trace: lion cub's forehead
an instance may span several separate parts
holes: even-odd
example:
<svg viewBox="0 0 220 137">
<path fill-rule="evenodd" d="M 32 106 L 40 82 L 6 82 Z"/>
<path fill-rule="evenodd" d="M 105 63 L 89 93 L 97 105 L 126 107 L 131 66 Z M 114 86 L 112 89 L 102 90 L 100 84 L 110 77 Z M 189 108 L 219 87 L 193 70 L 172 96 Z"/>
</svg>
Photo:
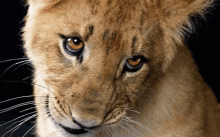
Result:
<svg viewBox="0 0 220 137">
<path fill-rule="evenodd" d="M 141 25 L 143 22 L 142 16 L 146 13 L 142 10 L 140 1 L 132 0 L 117 0 L 113 1 L 109 0 L 83 0 L 79 1 L 79 0 L 74 1 L 70 0 L 71 1 L 64 1 L 51 8 L 51 10 L 49 10 L 48 19 L 47 23 L 51 22 L 49 18 L 53 18 L 54 22 L 50 25 L 57 24 L 60 29 L 54 31 L 59 31 L 65 35 L 70 35 L 75 32 L 79 33 L 83 37 L 88 37 L 87 34 L 93 34 L 89 37 L 94 37 L 91 40 L 94 42 L 99 42 L 114 41 L 118 43 L 111 43 L 114 45 L 118 45 L 125 46 L 124 48 L 126 49 L 128 45 L 131 46 L 133 41 L 138 40 L 138 35 L 140 36 L 144 31 Z M 55 16 L 51 16 L 52 13 Z M 92 33 L 90 32 L 92 27 Z M 121 43 L 124 41 L 124 44 Z"/>
<path fill-rule="evenodd" d="M 130 29 L 144 24 L 144 20 L 147 18 L 143 18 L 143 16 L 147 17 L 147 14 L 150 15 L 149 11 L 147 12 L 146 13 L 146 8 L 147 7 L 143 8 L 142 2 L 135 0 L 113 0 L 115 1 L 107 0 L 77 0 L 63 1 L 61 0 L 61 3 L 56 6 L 52 9 L 52 13 L 56 14 L 57 18 L 62 17 L 62 21 L 64 19 L 63 23 L 70 23 L 70 24 L 74 23 L 80 25 L 78 26 L 82 26 L 87 23 L 93 23 L 98 25 L 97 27 L 101 29 L 102 30 L 104 30 L 103 27 L 108 27 L 112 30 L 114 29 L 119 30 L 119 28 Z"/>
</svg>

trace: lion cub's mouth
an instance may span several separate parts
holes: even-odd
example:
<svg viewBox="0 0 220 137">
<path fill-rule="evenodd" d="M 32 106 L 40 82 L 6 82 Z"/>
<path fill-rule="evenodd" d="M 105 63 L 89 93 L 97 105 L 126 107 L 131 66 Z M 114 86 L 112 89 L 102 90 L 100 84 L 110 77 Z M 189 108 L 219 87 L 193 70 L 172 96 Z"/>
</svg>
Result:
<svg viewBox="0 0 220 137">
<path fill-rule="evenodd" d="M 49 117 L 50 118 L 51 118 L 54 123 L 62 128 L 67 132 L 71 134 L 77 135 L 82 134 L 84 134 L 88 132 L 89 131 L 87 131 L 84 129 L 83 128 L 79 129 L 75 129 L 66 127 L 59 123 L 55 121 L 50 112 L 49 107 L 49 103 L 46 103 L 46 112 Z M 50 101 L 49 100 L 49 96 L 47 94 L 46 98 L 46 102 Z"/>
<path fill-rule="evenodd" d="M 74 129 L 66 127 L 58 123 L 54 120 L 53 121 L 57 123 L 55 124 L 57 124 L 61 127 L 67 132 L 71 134 L 77 135 L 86 133 L 89 132 L 83 129 Z M 53 119 L 52 116 L 51 118 Z"/>
</svg>

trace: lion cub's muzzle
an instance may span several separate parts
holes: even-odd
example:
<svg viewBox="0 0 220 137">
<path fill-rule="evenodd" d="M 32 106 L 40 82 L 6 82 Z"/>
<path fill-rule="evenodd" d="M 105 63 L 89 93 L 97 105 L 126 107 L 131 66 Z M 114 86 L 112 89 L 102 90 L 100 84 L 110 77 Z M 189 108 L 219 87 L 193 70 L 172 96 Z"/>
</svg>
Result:
<svg viewBox="0 0 220 137">
<path fill-rule="evenodd" d="M 68 132 L 73 131 L 75 131 L 70 134 L 78 134 L 85 133 L 92 130 L 99 129 L 99 127 L 103 124 L 104 126 L 104 122 L 107 114 L 111 108 L 113 100 L 115 100 L 115 96 L 113 99 L 114 90 L 113 85 L 109 84 L 106 79 L 105 83 L 96 81 L 94 86 L 94 84 L 91 80 L 84 80 L 84 82 L 76 84 L 71 85 L 71 87 L 67 90 L 62 93 L 62 95 L 58 94 L 57 93 L 56 97 L 54 101 L 52 101 L 54 105 L 54 110 L 58 111 L 57 112 L 58 117 L 57 118 L 58 122 L 62 128 Z M 53 87 L 52 83 L 48 86 Z"/>
<path fill-rule="evenodd" d="M 60 124 L 59 125 L 66 131 L 71 134 L 80 135 L 78 134 L 83 134 L 89 132 L 89 130 L 95 129 L 99 127 L 99 124 L 98 126 L 90 127 L 86 127 L 84 126 L 80 123 L 75 120 L 73 120 L 75 124 L 76 124 L 81 128 L 79 129 L 74 129 L 66 127 Z"/>
<path fill-rule="evenodd" d="M 66 123 L 59 122 L 55 120 L 53 115 L 51 113 L 49 107 L 49 103 L 47 103 L 45 108 L 47 113 L 47 114 L 53 122 L 67 132 L 71 134 L 77 135 L 82 134 L 84 134 L 90 131 L 99 127 L 101 123 L 102 122 L 98 121 L 95 119 L 89 121 L 85 119 L 82 120 L 82 118 L 76 117 L 79 119 L 74 119 L 76 118 L 72 117 L 72 123 L 76 126 L 72 127 L 68 127 L 64 124 Z M 50 101 L 49 100 L 49 96 L 46 96 L 46 102 Z M 78 120 L 80 121 L 77 121 Z"/>
</svg>

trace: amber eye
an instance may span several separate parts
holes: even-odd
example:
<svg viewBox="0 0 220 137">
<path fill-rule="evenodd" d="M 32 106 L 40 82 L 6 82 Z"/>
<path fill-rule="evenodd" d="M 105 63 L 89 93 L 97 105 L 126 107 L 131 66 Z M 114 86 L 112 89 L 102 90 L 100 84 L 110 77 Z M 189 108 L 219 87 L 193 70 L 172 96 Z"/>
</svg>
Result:
<svg viewBox="0 0 220 137">
<path fill-rule="evenodd" d="M 142 66 L 144 62 L 144 58 L 142 56 L 136 55 L 132 57 L 127 59 L 126 63 L 125 64 L 125 70 L 130 72 L 134 72 L 139 70 Z"/>
<path fill-rule="evenodd" d="M 67 53 L 71 55 L 77 55 L 81 54 L 81 53 L 83 50 L 84 46 L 84 42 L 78 37 L 74 37 L 72 38 L 67 38 L 64 42 L 64 48 Z"/>
</svg>

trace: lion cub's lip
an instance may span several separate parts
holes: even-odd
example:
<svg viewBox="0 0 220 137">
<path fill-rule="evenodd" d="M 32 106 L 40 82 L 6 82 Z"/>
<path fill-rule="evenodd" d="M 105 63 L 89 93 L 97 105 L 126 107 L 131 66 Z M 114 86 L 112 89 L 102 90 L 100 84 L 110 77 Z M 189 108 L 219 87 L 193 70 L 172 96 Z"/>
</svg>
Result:
<svg viewBox="0 0 220 137">
<path fill-rule="evenodd" d="M 86 133 L 89 132 L 83 129 L 84 128 L 80 129 L 74 129 L 66 127 L 61 124 L 57 123 L 53 118 L 51 114 L 50 112 L 49 114 L 49 105 L 48 104 L 50 103 L 46 103 L 46 111 L 48 115 L 52 120 L 53 122 L 61 127 L 67 132 L 71 134 L 77 135 Z M 49 100 L 49 96 L 46 96 L 46 102 L 50 101 Z"/>
<path fill-rule="evenodd" d="M 59 124 L 60 128 L 61 127 L 66 131 L 71 134 L 75 134 L 75 135 L 79 134 L 83 134 L 89 132 L 83 129 L 74 129 L 66 127 L 58 123 L 56 124 Z"/>
</svg>

